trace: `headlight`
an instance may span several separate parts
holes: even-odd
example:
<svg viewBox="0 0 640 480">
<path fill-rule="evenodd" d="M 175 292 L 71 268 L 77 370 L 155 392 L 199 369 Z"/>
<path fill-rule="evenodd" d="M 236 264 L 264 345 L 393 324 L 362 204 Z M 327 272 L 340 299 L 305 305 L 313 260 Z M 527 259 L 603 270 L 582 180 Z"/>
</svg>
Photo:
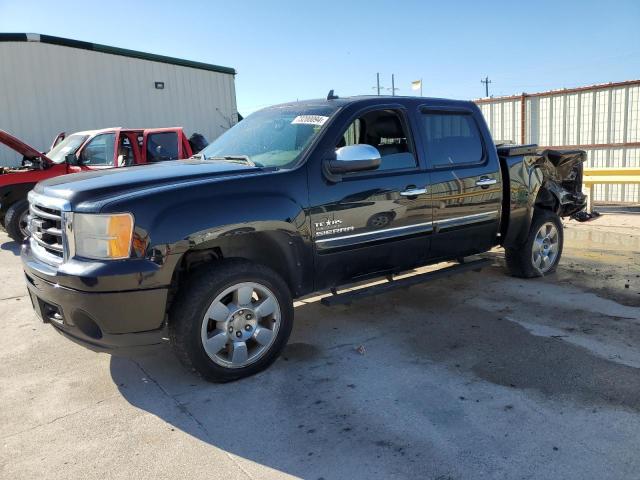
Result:
<svg viewBox="0 0 640 480">
<path fill-rule="evenodd" d="M 116 214 L 83 214 L 75 213 L 73 217 L 73 228 L 75 244 L 75 255 L 95 259 L 121 259 L 130 257 L 134 220 L 132 215 L 128 213 Z"/>
</svg>

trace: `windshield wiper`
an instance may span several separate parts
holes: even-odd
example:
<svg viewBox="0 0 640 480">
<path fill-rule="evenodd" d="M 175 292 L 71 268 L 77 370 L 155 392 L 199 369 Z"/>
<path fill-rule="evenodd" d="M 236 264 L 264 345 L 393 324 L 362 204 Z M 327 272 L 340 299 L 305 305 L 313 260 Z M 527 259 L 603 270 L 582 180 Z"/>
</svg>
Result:
<svg viewBox="0 0 640 480">
<path fill-rule="evenodd" d="M 226 161 L 238 163 L 243 163 L 253 167 L 257 166 L 251 159 L 248 155 L 227 155 L 225 156 L 219 156 L 209 157 L 205 159 L 207 160 L 222 161 Z"/>
</svg>

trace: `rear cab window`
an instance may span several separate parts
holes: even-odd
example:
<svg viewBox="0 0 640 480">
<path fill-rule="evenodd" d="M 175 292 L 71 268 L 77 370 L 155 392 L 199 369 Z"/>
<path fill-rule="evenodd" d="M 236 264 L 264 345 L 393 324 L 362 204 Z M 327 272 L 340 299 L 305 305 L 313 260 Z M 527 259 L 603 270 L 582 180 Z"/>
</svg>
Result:
<svg viewBox="0 0 640 480">
<path fill-rule="evenodd" d="M 431 166 L 435 168 L 463 166 L 481 164 L 484 160 L 484 149 L 481 134 L 471 112 L 426 111 L 421 114 L 421 125 L 426 151 L 426 155 Z"/>
</svg>

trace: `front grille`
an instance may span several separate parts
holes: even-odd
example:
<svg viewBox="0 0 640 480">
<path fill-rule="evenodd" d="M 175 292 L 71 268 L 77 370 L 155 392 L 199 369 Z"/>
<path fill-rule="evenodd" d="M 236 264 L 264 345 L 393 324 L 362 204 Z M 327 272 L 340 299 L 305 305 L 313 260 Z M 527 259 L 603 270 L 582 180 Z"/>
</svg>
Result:
<svg viewBox="0 0 640 480">
<path fill-rule="evenodd" d="M 58 259 L 62 261 L 64 254 L 62 227 L 62 212 L 58 209 L 48 206 L 46 207 L 31 200 L 30 207 L 29 229 L 31 236 L 31 241 L 35 252 L 42 250 L 53 259 Z"/>
</svg>

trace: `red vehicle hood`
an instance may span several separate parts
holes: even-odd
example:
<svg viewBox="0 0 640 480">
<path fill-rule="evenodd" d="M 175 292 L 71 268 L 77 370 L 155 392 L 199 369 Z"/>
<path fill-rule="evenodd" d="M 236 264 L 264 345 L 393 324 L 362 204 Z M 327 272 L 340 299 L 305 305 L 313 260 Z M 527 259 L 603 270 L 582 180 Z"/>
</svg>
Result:
<svg viewBox="0 0 640 480">
<path fill-rule="evenodd" d="M 44 154 L 5 131 L 0 129 L 0 142 L 20 154 L 30 159 L 41 158 L 43 162 L 51 165 L 53 162 Z"/>
</svg>

